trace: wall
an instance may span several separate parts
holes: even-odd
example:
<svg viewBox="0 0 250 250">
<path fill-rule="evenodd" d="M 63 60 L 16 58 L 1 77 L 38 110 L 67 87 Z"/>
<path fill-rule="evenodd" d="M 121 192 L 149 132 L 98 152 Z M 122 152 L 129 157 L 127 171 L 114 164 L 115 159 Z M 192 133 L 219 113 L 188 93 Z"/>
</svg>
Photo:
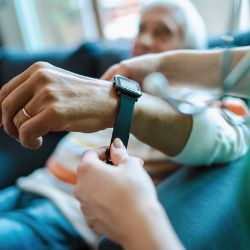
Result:
<svg viewBox="0 0 250 250">
<path fill-rule="evenodd" d="M 15 10 L 13 3 L 13 1 L 7 0 L 0 0 L 0 32 L 2 36 L 0 40 L 4 43 L 3 44 L 23 46 L 23 41 L 17 21 Z"/>
<path fill-rule="evenodd" d="M 200 12 L 205 21 L 207 29 L 209 34 L 213 35 L 220 34 L 227 32 L 229 27 L 230 19 L 232 11 L 233 3 L 234 0 L 192 0 L 192 1 L 196 6 Z M 243 17 L 249 19 L 244 21 L 246 21 L 249 25 L 248 26 L 248 30 L 250 30 L 250 23 L 249 16 L 250 10 L 249 8 L 250 4 L 250 0 L 242 0 L 245 4 L 244 3 L 245 12 L 249 13 L 248 14 L 248 17 Z"/>
</svg>

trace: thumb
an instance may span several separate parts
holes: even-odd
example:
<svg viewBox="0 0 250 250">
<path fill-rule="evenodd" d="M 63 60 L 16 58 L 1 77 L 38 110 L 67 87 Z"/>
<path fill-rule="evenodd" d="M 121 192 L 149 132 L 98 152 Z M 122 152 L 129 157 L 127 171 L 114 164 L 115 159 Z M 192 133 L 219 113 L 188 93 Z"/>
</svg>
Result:
<svg viewBox="0 0 250 250">
<path fill-rule="evenodd" d="M 110 150 L 110 155 L 112 163 L 117 166 L 118 165 L 125 159 L 128 157 L 127 151 L 121 140 L 118 138 L 116 138 L 111 145 Z"/>
<path fill-rule="evenodd" d="M 102 80 L 113 81 L 115 75 L 121 75 L 126 77 L 130 77 L 130 70 L 128 68 L 127 64 L 123 62 L 122 62 L 118 64 L 116 64 L 112 66 L 105 72 L 101 78 Z"/>
<path fill-rule="evenodd" d="M 102 80 L 113 81 L 114 75 L 116 74 L 118 67 L 118 65 L 116 64 L 112 66 L 103 74 L 103 76 L 101 78 Z"/>
</svg>

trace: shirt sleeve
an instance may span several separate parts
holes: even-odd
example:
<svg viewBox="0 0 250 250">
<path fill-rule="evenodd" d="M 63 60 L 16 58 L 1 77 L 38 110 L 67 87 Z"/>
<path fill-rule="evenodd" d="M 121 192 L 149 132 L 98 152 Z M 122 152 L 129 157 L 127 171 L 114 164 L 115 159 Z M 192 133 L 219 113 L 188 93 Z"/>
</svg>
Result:
<svg viewBox="0 0 250 250">
<path fill-rule="evenodd" d="M 219 108 L 210 108 L 199 114 L 193 116 L 193 125 L 191 133 L 187 142 L 182 151 L 172 159 L 179 163 L 195 166 L 206 165 L 225 163 L 236 159 L 244 155 L 248 151 L 250 142 L 250 131 L 246 124 L 236 125 L 230 125 L 223 117 Z"/>
</svg>

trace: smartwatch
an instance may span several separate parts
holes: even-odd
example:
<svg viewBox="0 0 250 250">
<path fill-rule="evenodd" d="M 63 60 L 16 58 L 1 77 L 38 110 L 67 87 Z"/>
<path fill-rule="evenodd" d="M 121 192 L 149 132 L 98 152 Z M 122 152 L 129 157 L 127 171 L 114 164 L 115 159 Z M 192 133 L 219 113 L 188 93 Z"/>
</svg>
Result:
<svg viewBox="0 0 250 250">
<path fill-rule="evenodd" d="M 114 85 L 116 90 L 119 97 L 119 101 L 113 131 L 110 146 L 115 138 L 120 138 L 126 148 L 127 147 L 131 128 L 134 106 L 138 99 L 142 94 L 139 84 L 135 81 L 129 79 L 119 75 L 114 76 Z M 110 160 L 109 149 L 106 152 L 106 162 L 112 164 Z"/>
</svg>

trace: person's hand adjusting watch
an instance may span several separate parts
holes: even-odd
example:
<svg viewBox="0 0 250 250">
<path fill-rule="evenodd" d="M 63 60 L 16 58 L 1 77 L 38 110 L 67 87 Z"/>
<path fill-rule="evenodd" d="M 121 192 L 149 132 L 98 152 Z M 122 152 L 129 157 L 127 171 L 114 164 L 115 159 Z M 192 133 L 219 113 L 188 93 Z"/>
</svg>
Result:
<svg viewBox="0 0 250 250">
<path fill-rule="evenodd" d="M 129 138 L 132 120 L 135 102 L 141 97 L 142 93 L 139 84 L 135 81 L 129 79 L 119 75 L 114 76 L 114 85 L 116 90 L 119 97 L 119 101 L 112 136 L 110 146 L 115 138 L 120 138 L 123 143 L 125 147 L 127 147 Z M 110 162 L 109 148 L 106 153 L 106 162 L 112 164 L 111 160 Z"/>
</svg>

